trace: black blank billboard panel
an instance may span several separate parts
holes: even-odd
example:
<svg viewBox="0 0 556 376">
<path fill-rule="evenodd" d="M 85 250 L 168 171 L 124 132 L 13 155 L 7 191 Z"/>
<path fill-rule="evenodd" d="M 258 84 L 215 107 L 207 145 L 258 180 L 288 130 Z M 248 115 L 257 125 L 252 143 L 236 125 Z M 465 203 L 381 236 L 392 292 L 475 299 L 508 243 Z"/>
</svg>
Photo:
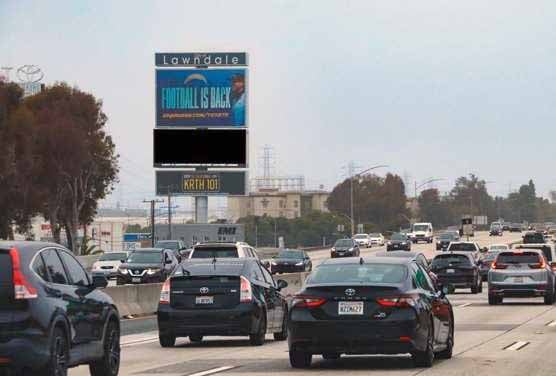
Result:
<svg viewBox="0 0 556 376">
<path fill-rule="evenodd" d="M 227 165 L 246 166 L 247 162 L 247 131 L 243 129 L 154 129 L 153 137 L 154 141 L 153 151 L 154 157 L 154 165 Z"/>
</svg>

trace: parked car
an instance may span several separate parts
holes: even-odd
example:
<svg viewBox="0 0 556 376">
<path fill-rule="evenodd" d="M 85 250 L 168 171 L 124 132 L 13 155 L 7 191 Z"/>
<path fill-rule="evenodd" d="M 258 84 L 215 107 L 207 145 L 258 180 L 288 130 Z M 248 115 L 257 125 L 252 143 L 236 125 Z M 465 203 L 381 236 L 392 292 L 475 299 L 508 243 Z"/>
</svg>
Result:
<svg viewBox="0 0 556 376">
<path fill-rule="evenodd" d="M 408 235 L 400 233 L 394 233 L 391 237 L 389 241 L 387 243 L 387 251 L 400 250 L 412 251 L 411 250 L 412 243 Z"/>
<path fill-rule="evenodd" d="M 431 270 L 438 278 L 439 283 L 445 286 L 451 286 L 454 290 L 457 288 L 470 288 L 472 293 L 475 294 L 482 292 L 482 282 L 479 269 L 479 265 L 471 253 L 467 252 L 448 252 L 436 255 L 432 261 Z"/>
<path fill-rule="evenodd" d="M 0 249 L 0 363 L 19 373 L 51 376 L 66 375 L 68 368 L 88 363 L 92 376 L 115 376 L 119 373 L 120 355 L 120 324 L 118 311 L 110 297 L 99 289 L 107 286 L 107 279 L 101 274 L 91 278 L 70 251 L 60 245 L 42 242 L 12 242 L 1 241 Z"/>
<path fill-rule="evenodd" d="M 360 257 L 360 249 L 357 243 L 352 239 L 338 239 L 335 243 L 331 250 L 331 258 L 344 257 Z"/>
<path fill-rule="evenodd" d="M 360 248 L 363 247 L 367 247 L 365 248 L 371 247 L 371 240 L 368 234 L 356 234 L 353 236 L 353 240 L 357 243 Z"/>
<path fill-rule="evenodd" d="M 180 263 L 182 259 L 182 255 L 181 251 L 183 251 L 187 249 L 187 248 L 184 242 L 180 240 L 160 240 L 155 243 L 154 248 L 160 248 L 169 249 L 173 251 L 174 255 L 177 259 Z"/>
<path fill-rule="evenodd" d="M 511 251 L 500 252 L 493 263 L 488 275 L 488 301 L 490 305 L 494 305 L 502 303 L 505 297 L 544 297 L 544 304 L 551 305 L 554 303 L 555 293 L 555 277 L 551 266 L 541 251 L 534 249 L 515 249 Z"/>
<path fill-rule="evenodd" d="M 192 259 L 184 261 L 164 284 L 161 292 L 157 315 L 160 346 L 165 347 L 173 347 L 177 337 L 189 337 L 191 342 L 200 342 L 206 336 L 248 336 L 252 345 L 263 345 L 266 333 L 273 333 L 275 340 L 283 341 L 287 338 L 288 304 L 280 292 L 288 284 L 280 279 L 276 283 L 271 275 L 257 258 L 225 258 L 209 261 L 202 259 Z"/>
<path fill-rule="evenodd" d="M 312 270 L 312 263 L 310 258 L 307 253 L 301 250 L 289 249 L 285 249 L 280 251 L 278 255 L 274 257 L 270 262 L 270 269 L 273 274 L 281 273 L 304 272 L 308 272 Z"/>
<path fill-rule="evenodd" d="M 119 266 L 127 260 L 128 254 L 127 252 L 109 252 L 101 255 L 98 260 L 93 264 L 91 269 L 93 274 L 99 274 L 104 275 L 107 279 L 116 278 L 118 271 Z"/>
<path fill-rule="evenodd" d="M 399 354 L 410 353 L 417 367 L 431 367 L 435 358 L 451 358 L 454 341 L 454 324 L 452 307 L 442 292 L 437 292 L 426 271 L 412 259 L 393 257 L 368 257 L 361 259 L 326 260 L 308 276 L 306 285 L 292 300 L 289 318 L 289 357 L 291 366 L 295 368 L 309 368 L 314 355 L 319 354 L 325 359 L 331 360 L 340 358 L 342 354 Z"/>
<path fill-rule="evenodd" d="M 210 258 L 259 258 L 258 254 L 255 249 L 248 244 L 243 242 L 209 242 L 194 245 L 189 255 L 189 259 Z"/>
<path fill-rule="evenodd" d="M 382 246 L 385 244 L 385 239 L 382 233 L 372 233 L 368 235 L 370 236 L 371 246 L 375 245 Z"/>
<path fill-rule="evenodd" d="M 444 232 L 437 236 L 436 243 L 436 250 L 439 251 L 447 249 L 450 243 L 459 239 L 459 234 L 456 239 L 456 237 L 454 233 L 448 232 Z"/>
<path fill-rule="evenodd" d="M 173 271 L 178 264 L 178 261 L 171 250 L 155 248 L 140 248 L 131 253 L 125 263 L 121 264 L 118 270 L 117 281 L 117 285 L 129 284 L 156 283 L 164 282 Z"/>
</svg>

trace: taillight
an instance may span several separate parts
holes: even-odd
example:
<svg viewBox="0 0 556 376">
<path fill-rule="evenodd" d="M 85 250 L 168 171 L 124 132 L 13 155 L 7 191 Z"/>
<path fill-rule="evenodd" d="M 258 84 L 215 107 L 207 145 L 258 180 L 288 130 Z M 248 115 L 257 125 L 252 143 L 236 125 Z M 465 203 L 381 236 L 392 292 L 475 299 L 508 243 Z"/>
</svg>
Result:
<svg viewBox="0 0 556 376">
<path fill-rule="evenodd" d="M 402 296 L 398 296 L 378 298 L 376 300 L 378 304 L 384 307 L 388 307 L 407 308 L 416 306 L 416 296 L 410 295 L 404 295 Z"/>
<path fill-rule="evenodd" d="M 530 268 L 535 269 L 543 269 L 547 267 L 546 263 L 543 258 L 541 258 L 539 263 L 536 263 L 528 264 Z"/>
<path fill-rule="evenodd" d="M 9 253 L 10 253 L 12 264 L 12 270 L 14 290 L 14 299 L 19 300 L 34 299 L 38 297 L 37 291 L 27 280 L 25 276 L 21 270 L 19 253 L 16 248 L 12 248 Z"/>
<path fill-rule="evenodd" d="M 316 308 L 323 305 L 326 301 L 326 299 L 318 297 L 306 296 L 299 295 L 294 297 L 292 301 L 292 307 L 303 308 Z"/>
<path fill-rule="evenodd" d="M 170 304 L 170 278 L 168 278 L 164 283 L 161 290 L 159 303 L 162 304 Z"/>
<path fill-rule="evenodd" d="M 495 260 L 491 265 L 491 269 L 495 269 L 497 270 L 504 269 L 505 269 L 509 266 L 506 264 L 498 264 Z"/>
<path fill-rule="evenodd" d="M 253 301 L 252 287 L 250 282 L 246 277 L 242 276 L 240 278 L 240 302 L 243 303 L 249 303 Z"/>
</svg>

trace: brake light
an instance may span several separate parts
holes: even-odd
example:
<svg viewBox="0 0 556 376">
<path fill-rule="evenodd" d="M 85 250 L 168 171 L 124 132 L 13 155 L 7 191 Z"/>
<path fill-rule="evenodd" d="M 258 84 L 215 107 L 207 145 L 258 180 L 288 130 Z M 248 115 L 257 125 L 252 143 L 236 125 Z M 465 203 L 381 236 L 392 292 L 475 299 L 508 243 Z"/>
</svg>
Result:
<svg viewBox="0 0 556 376">
<path fill-rule="evenodd" d="M 491 265 L 491 269 L 495 269 L 499 270 L 501 269 L 505 269 L 509 266 L 505 264 L 498 264 L 495 260 Z"/>
<path fill-rule="evenodd" d="M 250 282 L 246 277 L 242 276 L 240 278 L 240 302 L 243 303 L 249 303 L 253 301 L 252 287 Z"/>
<path fill-rule="evenodd" d="M 306 296 L 298 295 L 300 296 L 294 296 L 293 300 L 292 301 L 292 307 L 303 308 L 316 308 L 322 306 L 326 301 L 326 299 L 318 297 Z"/>
<path fill-rule="evenodd" d="M 529 264 L 529 267 L 533 269 L 542 269 L 546 268 L 546 263 L 543 258 L 540 258 L 540 262 L 538 263 Z"/>
<path fill-rule="evenodd" d="M 416 296 L 412 295 L 401 295 L 403 296 L 398 296 L 378 298 L 376 300 L 378 304 L 384 307 L 388 307 L 407 308 L 416 306 Z"/>
<path fill-rule="evenodd" d="M 9 253 L 12 261 L 12 270 L 14 290 L 14 298 L 17 300 L 21 300 L 34 299 L 38 297 L 37 291 L 27 280 L 25 276 L 21 270 L 19 253 L 16 248 L 12 248 Z"/>
<path fill-rule="evenodd" d="M 159 303 L 162 304 L 170 304 L 170 278 L 168 278 L 164 283 L 161 290 Z"/>
</svg>

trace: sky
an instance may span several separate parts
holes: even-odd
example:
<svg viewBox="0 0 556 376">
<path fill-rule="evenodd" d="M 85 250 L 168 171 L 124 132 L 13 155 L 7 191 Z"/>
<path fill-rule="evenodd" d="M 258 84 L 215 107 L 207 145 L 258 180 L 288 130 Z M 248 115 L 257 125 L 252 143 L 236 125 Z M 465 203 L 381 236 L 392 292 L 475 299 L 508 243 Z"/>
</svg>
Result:
<svg viewBox="0 0 556 376">
<path fill-rule="evenodd" d="M 45 72 L 45 83 L 65 81 L 102 98 L 109 128 L 121 157 L 120 185 L 106 203 L 122 202 L 131 207 L 154 195 L 154 171 L 152 165 L 152 130 L 154 126 L 154 52 L 195 52 L 246 51 L 249 55 L 249 137 L 251 176 L 258 174 L 259 159 L 264 144 L 273 146 L 278 174 L 305 176 L 308 187 L 332 189 L 346 175 L 344 167 L 352 160 L 362 170 L 378 164 L 389 165 L 376 173 L 395 172 L 413 182 L 431 178 L 444 179 L 434 184 L 440 190 L 449 190 L 458 176 L 474 173 L 487 181 L 491 194 L 505 195 L 533 178 L 541 195 L 556 187 L 556 177 L 553 173 L 556 150 L 556 26 L 556 1 L 471 0 L 454 2 L 450 0 L 272 1 L 249 0 L 227 1 L 66 1 L 0 0 L 0 66 L 38 65 Z M 210 205 L 223 205 L 220 199 Z"/>
</svg>

